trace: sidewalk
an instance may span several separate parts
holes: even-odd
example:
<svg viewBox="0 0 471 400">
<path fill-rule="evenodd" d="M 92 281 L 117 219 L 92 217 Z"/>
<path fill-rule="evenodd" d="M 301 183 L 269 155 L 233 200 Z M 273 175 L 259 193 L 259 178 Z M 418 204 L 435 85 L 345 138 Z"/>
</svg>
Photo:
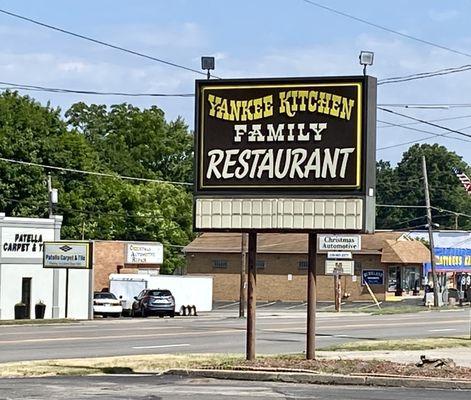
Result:
<svg viewBox="0 0 471 400">
<path fill-rule="evenodd" d="M 373 359 L 389 361 L 401 363 L 415 363 L 420 361 L 420 356 L 425 355 L 429 358 L 448 358 L 453 360 L 457 366 L 470 367 L 471 369 L 471 348 L 456 347 L 454 348 L 450 348 L 427 350 L 405 350 L 369 351 L 317 351 L 316 356 L 320 358 L 329 359 L 338 359 L 345 360 L 356 359 L 371 360 Z"/>
</svg>

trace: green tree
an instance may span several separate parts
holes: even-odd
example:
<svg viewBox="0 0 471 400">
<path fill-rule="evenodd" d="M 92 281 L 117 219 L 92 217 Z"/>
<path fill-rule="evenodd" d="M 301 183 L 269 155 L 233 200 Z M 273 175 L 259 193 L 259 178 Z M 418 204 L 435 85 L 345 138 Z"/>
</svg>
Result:
<svg viewBox="0 0 471 400">
<path fill-rule="evenodd" d="M 42 164 L 46 161 L 45 156 L 49 150 L 48 144 L 66 133 L 66 124 L 60 119 L 60 109 L 52 109 L 49 105 L 43 106 L 27 96 L 21 96 L 17 93 L 6 91 L 0 97 L 0 155 L 4 158 Z M 0 160 L 0 209 L 13 216 L 29 216 L 42 217 L 46 215 L 48 206 L 46 184 L 46 175 L 41 167 L 33 167 Z"/>
<path fill-rule="evenodd" d="M 135 176 L 182 182 L 188 182 L 192 181 L 193 155 L 193 138 L 183 120 L 179 118 L 174 122 L 166 123 L 163 111 L 156 106 L 143 110 L 128 104 L 113 105 L 109 109 L 102 105 L 87 105 L 83 103 L 76 103 L 66 113 L 67 123 L 80 131 L 99 152 L 102 163 L 110 169 L 121 175 Z"/>
<path fill-rule="evenodd" d="M 191 136 L 182 120 L 167 123 L 161 110 L 155 107 L 148 110 L 140 110 L 127 104 L 112 106 L 109 112 L 105 106 L 76 104 L 67 113 L 68 123 L 61 119 L 60 110 L 42 105 L 28 97 L 5 91 L 0 97 L 0 157 L 73 169 L 176 181 L 186 181 L 190 179 L 192 168 L 192 143 Z M 183 265 L 181 248 L 192 239 L 192 202 L 190 194 L 185 186 L 131 181 L 113 177 L 88 175 L 68 170 L 50 170 L 53 186 L 59 190 L 59 203 L 56 211 L 64 216 L 62 235 L 64 239 L 153 240 L 163 242 L 165 250 L 163 272 L 172 273 L 175 268 Z M 20 216 L 43 217 L 48 215 L 47 169 L 8 162 L 0 160 L 0 209 L 9 215 Z"/>
<path fill-rule="evenodd" d="M 422 169 L 422 154 L 426 159 L 431 201 L 433 207 L 469 214 L 471 213 L 471 200 L 452 171 L 452 166 L 464 170 L 469 170 L 469 166 L 456 153 L 448 151 L 445 147 L 437 144 L 416 144 L 406 151 L 396 168 L 391 168 L 388 163 L 378 162 L 377 186 L 378 204 L 392 204 L 424 206 L 424 189 Z M 379 208 L 377 215 L 377 227 L 393 229 L 418 226 L 426 223 L 425 217 L 426 211 L 422 208 L 389 208 L 385 209 Z M 455 228 L 455 217 L 449 213 L 433 209 L 433 220 L 443 228 Z M 469 229 L 471 225 L 471 220 L 464 217 L 458 220 L 458 227 L 462 229 Z"/>
</svg>

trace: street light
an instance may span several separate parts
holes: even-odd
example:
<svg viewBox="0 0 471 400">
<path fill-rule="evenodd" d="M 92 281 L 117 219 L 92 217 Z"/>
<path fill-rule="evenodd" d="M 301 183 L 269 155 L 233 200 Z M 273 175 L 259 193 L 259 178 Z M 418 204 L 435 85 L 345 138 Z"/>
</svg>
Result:
<svg viewBox="0 0 471 400">
<path fill-rule="evenodd" d="M 374 57 L 374 52 L 368 51 L 361 51 L 359 57 L 359 61 L 362 66 L 363 64 L 363 75 L 366 75 L 366 71 L 367 65 L 373 65 Z"/>
<path fill-rule="evenodd" d="M 215 59 L 214 57 L 204 56 L 202 57 L 201 58 L 201 66 L 203 70 L 207 70 L 207 79 L 210 79 L 210 70 L 214 70 L 215 68 Z"/>
</svg>

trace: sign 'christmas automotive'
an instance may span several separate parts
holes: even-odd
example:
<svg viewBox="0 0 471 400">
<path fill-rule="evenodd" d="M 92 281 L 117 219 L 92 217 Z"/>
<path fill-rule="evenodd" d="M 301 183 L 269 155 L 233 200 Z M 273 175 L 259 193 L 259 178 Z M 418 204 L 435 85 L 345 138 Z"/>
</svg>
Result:
<svg viewBox="0 0 471 400">
<path fill-rule="evenodd" d="M 197 161 L 196 192 L 233 193 L 247 192 L 296 193 L 310 192 L 325 193 L 345 193 L 352 192 L 360 194 L 365 192 L 365 172 L 367 168 L 367 145 L 365 128 L 368 117 L 366 105 L 368 98 L 365 87 L 368 81 L 366 77 L 340 78 L 298 78 L 255 80 L 215 80 L 197 81 L 196 137 L 197 143 Z"/>
</svg>

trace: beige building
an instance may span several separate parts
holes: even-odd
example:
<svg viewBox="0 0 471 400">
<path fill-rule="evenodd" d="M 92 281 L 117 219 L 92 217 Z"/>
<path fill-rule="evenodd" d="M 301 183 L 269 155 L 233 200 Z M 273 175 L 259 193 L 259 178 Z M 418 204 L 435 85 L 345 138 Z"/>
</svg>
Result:
<svg viewBox="0 0 471 400">
<path fill-rule="evenodd" d="M 363 282 L 364 277 L 374 277 L 370 286 L 378 300 L 385 300 L 388 294 L 413 294 L 421 282 L 422 263 L 430 259 L 430 252 L 421 242 L 407 239 L 400 232 L 379 232 L 372 235 L 361 235 L 362 250 L 353 253 L 354 265 L 354 276 L 341 276 L 342 292 L 346 300 L 370 300 L 371 296 Z M 264 233 L 258 234 L 257 253 L 257 301 L 305 301 L 307 289 L 307 234 L 285 234 Z M 239 300 L 241 260 L 241 233 L 203 233 L 185 248 L 188 274 L 208 274 L 214 277 L 213 300 Z M 326 254 L 318 254 L 316 266 L 317 274 L 317 295 L 319 301 L 332 301 L 334 292 L 333 277 L 325 275 Z"/>
</svg>

